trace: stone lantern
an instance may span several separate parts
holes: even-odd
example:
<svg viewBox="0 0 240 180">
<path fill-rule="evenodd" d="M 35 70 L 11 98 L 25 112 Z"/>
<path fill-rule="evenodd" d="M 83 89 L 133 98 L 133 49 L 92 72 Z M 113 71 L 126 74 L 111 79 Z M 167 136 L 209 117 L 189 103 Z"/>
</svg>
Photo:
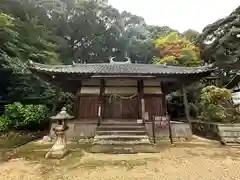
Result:
<svg viewBox="0 0 240 180">
<path fill-rule="evenodd" d="M 65 132 L 68 128 L 66 121 L 67 120 L 75 118 L 73 117 L 75 116 L 71 116 L 66 112 L 66 108 L 64 106 L 61 111 L 56 116 L 52 116 L 51 119 L 57 121 L 57 127 L 53 129 L 55 131 L 56 137 L 56 141 L 52 148 L 49 151 L 46 155 L 45 157 L 48 158 L 63 158 L 68 152 L 67 144 L 66 141 L 66 137 Z"/>
</svg>

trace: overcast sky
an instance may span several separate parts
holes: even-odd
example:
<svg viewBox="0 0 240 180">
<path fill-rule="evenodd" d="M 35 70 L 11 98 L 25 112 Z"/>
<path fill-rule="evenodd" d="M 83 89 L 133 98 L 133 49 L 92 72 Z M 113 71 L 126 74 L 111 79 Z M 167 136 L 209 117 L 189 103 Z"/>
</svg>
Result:
<svg viewBox="0 0 240 180">
<path fill-rule="evenodd" d="M 240 5 L 240 0 L 109 0 L 110 4 L 121 11 L 125 10 L 130 12 L 135 15 L 142 16 L 145 20 L 147 24 L 154 25 L 159 25 L 161 26 L 166 25 L 178 30 L 182 32 L 190 28 L 194 29 L 201 32 L 203 28 L 207 25 L 212 23 L 220 18 L 227 16 L 235 9 Z"/>
</svg>

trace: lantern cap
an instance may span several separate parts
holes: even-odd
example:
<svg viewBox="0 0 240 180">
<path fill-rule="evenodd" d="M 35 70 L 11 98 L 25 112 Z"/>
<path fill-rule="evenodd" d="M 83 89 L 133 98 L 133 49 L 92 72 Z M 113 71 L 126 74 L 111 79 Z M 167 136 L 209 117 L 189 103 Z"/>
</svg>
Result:
<svg viewBox="0 0 240 180">
<path fill-rule="evenodd" d="M 65 107 L 63 107 L 60 112 L 56 115 L 51 117 L 51 119 L 55 120 L 59 120 L 72 119 L 74 118 L 74 116 L 70 116 L 67 112 Z"/>
</svg>

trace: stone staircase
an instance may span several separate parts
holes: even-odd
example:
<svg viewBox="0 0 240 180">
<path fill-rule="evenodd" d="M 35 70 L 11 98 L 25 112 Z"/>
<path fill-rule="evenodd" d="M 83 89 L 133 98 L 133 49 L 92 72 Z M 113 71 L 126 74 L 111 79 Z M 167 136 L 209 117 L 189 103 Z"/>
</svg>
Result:
<svg viewBox="0 0 240 180">
<path fill-rule="evenodd" d="M 150 141 L 148 136 L 144 125 L 142 124 L 137 123 L 137 120 L 104 120 L 101 124 L 96 130 L 95 136 L 93 142 L 93 151 L 91 152 L 99 152 L 126 153 L 135 153 L 140 151 L 136 149 L 145 149 L 151 145 Z"/>
</svg>

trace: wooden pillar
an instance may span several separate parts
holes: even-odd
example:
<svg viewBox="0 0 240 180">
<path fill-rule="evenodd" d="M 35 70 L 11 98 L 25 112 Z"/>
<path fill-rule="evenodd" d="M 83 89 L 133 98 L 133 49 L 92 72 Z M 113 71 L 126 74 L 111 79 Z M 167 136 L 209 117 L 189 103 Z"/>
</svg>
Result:
<svg viewBox="0 0 240 180">
<path fill-rule="evenodd" d="M 163 82 L 162 81 L 160 82 L 163 96 L 163 101 L 164 111 L 165 115 L 169 115 L 168 112 L 168 106 L 166 96 L 167 94 L 166 87 L 165 87 Z"/>
<path fill-rule="evenodd" d="M 163 82 L 161 80 L 160 82 L 160 86 L 162 93 L 163 97 L 162 95 L 162 107 L 165 108 L 161 110 L 163 110 L 163 114 L 166 115 L 168 114 L 167 109 L 167 104 L 165 91 Z"/>
<path fill-rule="evenodd" d="M 187 91 L 185 86 L 183 83 L 182 88 L 183 98 L 184 104 L 185 116 L 188 122 L 191 129 L 192 129 L 190 116 L 190 112 L 187 96 Z"/>
<path fill-rule="evenodd" d="M 104 110 L 104 100 L 105 86 L 105 81 L 106 80 L 102 79 L 100 81 L 100 87 L 99 102 L 99 113 L 98 111 L 99 114 L 97 115 L 100 115 L 100 118 L 103 118 Z"/>
<path fill-rule="evenodd" d="M 143 119 L 144 117 L 143 112 L 144 114 L 145 108 L 144 100 L 144 96 L 143 85 L 144 87 L 143 83 L 143 80 L 139 80 L 138 83 L 138 117 L 139 119 Z"/>
<path fill-rule="evenodd" d="M 72 93 L 75 95 L 74 99 L 74 103 L 73 112 L 75 119 L 78 119 L 78 113 L 80 101 L 80 97 L 79 94 L 81 91 L 82 84 L 80 81 L 79 86 L 80 87 L 76 87 L 74 92 Z"/>
<path fill-rule="evenodd" d="M 138 119 L 141 119 L 142 115 L 141 114 L 142 111 L 141 108 L 142 110 L 141 105 L 141 96 L 142 98 L 141 91 L 141 80 L 138 80 L 137 84 L 138 96 Z"/>
</svg>

